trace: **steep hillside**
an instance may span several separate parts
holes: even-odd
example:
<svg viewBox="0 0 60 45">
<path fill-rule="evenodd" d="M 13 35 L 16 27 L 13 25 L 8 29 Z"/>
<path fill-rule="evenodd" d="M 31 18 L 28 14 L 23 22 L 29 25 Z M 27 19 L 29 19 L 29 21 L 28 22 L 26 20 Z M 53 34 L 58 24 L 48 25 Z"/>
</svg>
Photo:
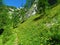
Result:
<svg viewBox="0 0 60 45">
<path fill-rule="evenodd" d="M 12 29 L 13 33 L 12 31 L 13 34 L 9 36 L 12 38 L 8 38 L 10 39 L 4 44 L 7 45 L 60 45 L 60 4 L 55 7 L 49 10 L 47 10 L 45 15 L 41 16 L 40 14 L 36 14 L 35 16 L 31 16 L 28 20 L 20 25 L 19 26 L 18 28 L 14 29 Z"/>
</svg>

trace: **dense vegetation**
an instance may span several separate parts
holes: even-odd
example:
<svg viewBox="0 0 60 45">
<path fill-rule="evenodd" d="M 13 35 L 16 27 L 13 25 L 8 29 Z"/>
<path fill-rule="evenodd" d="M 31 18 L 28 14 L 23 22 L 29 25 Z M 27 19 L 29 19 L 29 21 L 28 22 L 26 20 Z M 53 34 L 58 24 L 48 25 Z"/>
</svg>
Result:
<svg viewBox="0 0 60 45">
<path fill-rule="evenodd" d="M 34 0 L 27 0 L 27 1 L 26 5 L 22 8 L 17 8 L 9 6 L 3 5 L 4 4 L 0 5 L 0 45 L 60 45 L 60 0 L 47 0 L 49 1 L 45 0 L 36 0 L 38 1 Z M 31 13 L 29 12 L 33 12 L 33 14 L 35 10 L 36 13 L 34 15 Z M 36 7 L 34 7 L 35 4 Z M 30 7 L 29 5 L 30 3 Z M 37 10 L 36 8 L 37 6 Z M 30 15 L 27 15 L 28 14 Z"/>
</svg>

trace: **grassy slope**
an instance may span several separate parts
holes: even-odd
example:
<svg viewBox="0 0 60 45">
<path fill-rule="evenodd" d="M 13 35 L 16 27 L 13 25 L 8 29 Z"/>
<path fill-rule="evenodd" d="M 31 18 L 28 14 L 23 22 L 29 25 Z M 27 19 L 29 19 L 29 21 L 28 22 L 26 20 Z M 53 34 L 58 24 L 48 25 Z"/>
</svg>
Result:
<svg viewBox="0 0 60 45">
<path fill-rule="evenodd" d="M 13 35 L 11 36 L 12 38 L 5 45 L 48 45 L 48 44 L 51 44 L 51 42 L 49 42 L 50 39 L 52 39 L 53 40 L 52 37 L 55 37 L 56 36 L 56 38 L 58 38 L 59 39 L 60 37 L 59 36 L 60 35 L 60 28 L 59 28 L 60 27 L 60 5 L 57 5 L 57 6 L 50 10 L 49 11 L 46 11 L 48 13 L 46 14 L 43 17 L 38 20 L 34 21 L 35 18 L 39 17 L 41 15 L 37 14 L 38 15 L 32 16 L 25 22 L 19 26 L 19 27 L 13 30 L 14 33 L 13 33 Z M 47 41 L 48 41 L 48 42 Z M 57 44 L 56 44 L 57 45 Z"/>
</svg>

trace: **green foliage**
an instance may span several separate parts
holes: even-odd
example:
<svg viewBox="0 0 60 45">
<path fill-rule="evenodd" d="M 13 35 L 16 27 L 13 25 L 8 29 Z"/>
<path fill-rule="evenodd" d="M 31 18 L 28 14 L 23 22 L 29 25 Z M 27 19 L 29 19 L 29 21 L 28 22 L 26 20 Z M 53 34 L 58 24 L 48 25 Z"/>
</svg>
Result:
<svg viewBox="0 0 60 45">
<path fill-rule="evenodd" d="M 38 0 L 37 5 L 37 12 L 41 14 L 42 13 L 46 14 L 45 13 L 46 9 L 45 11 L 46 7 L 48 9 L 54 7 L 58 4 L 59 4 L 60 1 L 58 0 Z"/>
<path fill-rule="evenodd" d="M 60 18 L 59 14 L 60 16 L 59 10 L 60 10 L 59 6 L 60 8 L 59 4 L 58 6 L 50 10 L 47 16 L 46 15 L 44 16 L 40 19 L 35 21 L 34 19 L 39 17 L 41 15 L 36 16 L 38 15 L 34 16 L 33 16 L 30 18 L 24 23 L 20 25 L 21 26 L 14 30 L 18 30 L 15 32 L 17 32 L 19 40 L 18 40 L 20 45 L 59 45 L 60 43 L 60 35 L 59 37 L 60 33 L 60 27 L 59 29 L 60 25 L 59 21 L 60 22 L 59 20 Z M 52 12 L 51 13 L 51 11 L 52 11 Z M 46 11 L 46 13 L 47 13 L 47 12 Z M 21 31 L 18 31 L 19 30 Z M 57 41 L 58 41 L 58 42 L 57 43 Z"/>
<path fill-rule="evenodd" d="M 37 3 L 37 7 L 38 13 L 39 13 L 42 14 L 40 13 L 45 13 L 45 11 L 46 1 L 44 0 L 39 0 Z"/>
<path fill-rule="evenodd" d="M 8 23 L 9 18 L 8 17 L 8 13 L 7 15 L 8 9 L 7 11 L 5 6 L 4 9 L 1 7 L 0 6 L 1 11 L 0 9 L 0 28 L 1 28 L 8 24 L 7 21 Z"/>
<path fill-rule="evenodd" d="M 21 22 L 25 21 L 25 13 L 26 13 L 25 9 L 21 9 L 20 12 L 21 17 L 20 15 L 21 19 L 22 17 Z"/>
<path fill-rule="evenodd" d="M 16 28 L 18 23 L 19 23 L 19 13 L 16 12 L 18 11 L 14 11 L 13 16 L 12 14 L 12 18 L 13 22 L 12 20 L 13 26 L 13 28 Z M 17 17 L 17 15 L 18 15 L 18 16 Z"/>
<path fill-rule="evenodd" d="M 46 11 L 46 13 L 43 17 L 38 19 L 37 18 L 41 15 L 39 14 L 34 15 L 36 16 L 31 16 L 27 21 L 22 24 L 17 28 L 15 29 L 11 29 L 13 33 L 13 34 L 10 35 L 9 37 L 10 37 L 8 41 L 6 41 L 5 45 L 16 45 L 14 44 L 19 45 L 60 45 L 60 12 L 59 14 L 60 10 L 60 5 L 57 5 L 57 6 L 49 10 L 49 12 Z M 36 19 L 37 19 L 38 20 L 34 20 Z"/>
<path fill-rule="evenodd" d="M 40 14 L 36 14 L 35 16 L 31 16 L 27 21 L 21 24 L 19 24 L 19 26 L 17 28 L 13 29 L 13 27 L 9 24 L 11 24 L 11 20 L 13 21 L 14 26 L 16 26 L 18 24 L 19 20 L 19 16 L 22 16 L 22 21 L 26 19 L 24 18 L 25 10 L 23 9 L 19 10 L 21 11 L 15 11 L 13 15 L 12 14 L 13 19 L 11 19 L 9 19 L 9 15 L 6 13 L 8 12 L 7 8 L 3 7 L 5 8 L 2 8 L 0 7 L 1 10 L 0 11 L 1 12 L 0 15 L 0 26 L 1 24 L 0 28 L 2 28 L 3 26 L 4 30 L 4 31 L 2 35 L 0 35 L 0 45 L 60 45 L 60 4 L 58 4 L 58 5 L 52 8 L 47 10 L 46 8 L 45 10 L 45 14 L 43 16 Z M 42 11 L 44 9 L 43 7 Z M 18 12 L 18 14 L 16 13 Z M 7 10 L 4 10 L 5 9 Z"/>
</svg>

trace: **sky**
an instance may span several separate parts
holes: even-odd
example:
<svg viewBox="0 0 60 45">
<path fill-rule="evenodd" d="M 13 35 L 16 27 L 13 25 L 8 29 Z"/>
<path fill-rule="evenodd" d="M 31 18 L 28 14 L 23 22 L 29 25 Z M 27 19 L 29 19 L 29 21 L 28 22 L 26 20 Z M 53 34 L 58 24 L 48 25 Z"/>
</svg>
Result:
<svg viewBox="0 0 60 45">
<path fill-rule="evenodd" d="M 18 9 L 18 7 L 22 7 L 26 2 L 26 0 L 3 0 L 3 2 L 5 5 L 17 7 Z"/>
</svg>

